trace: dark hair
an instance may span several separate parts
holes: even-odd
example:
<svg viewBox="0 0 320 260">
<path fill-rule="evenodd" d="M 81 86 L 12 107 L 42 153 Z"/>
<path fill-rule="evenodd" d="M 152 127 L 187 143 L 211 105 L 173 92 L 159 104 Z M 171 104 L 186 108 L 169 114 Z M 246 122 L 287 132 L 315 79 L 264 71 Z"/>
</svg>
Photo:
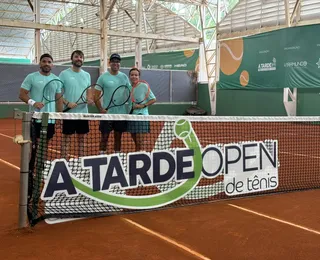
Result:
<svg viewBox="0 0 320 260">
<path fill-rule="evenodd" d="M 75 53 L 76 54 L 77 54 L 83 57 L 84 59 L 84 53 L 80 50 L 76 50 L 72 52 L 71 57 L 71 61 Z"/>
<path fill-rule="evenodd" d="M 131 69 L 130 68 L 129 75 L 130 77 L 131 72 L 134 71 L 138 71 L 140 77 L 141 73 L 140 70 L 138 68 L 134 67 Z"/>
<path fill-rule="evenodd" d="M 44 58 L 48 57 L 49 58 L 53 61 L 53 59 L 51 55 L 47 53 L 46 53 L 42 55 L 41 54 L 40 61 Z"/>
</svg>

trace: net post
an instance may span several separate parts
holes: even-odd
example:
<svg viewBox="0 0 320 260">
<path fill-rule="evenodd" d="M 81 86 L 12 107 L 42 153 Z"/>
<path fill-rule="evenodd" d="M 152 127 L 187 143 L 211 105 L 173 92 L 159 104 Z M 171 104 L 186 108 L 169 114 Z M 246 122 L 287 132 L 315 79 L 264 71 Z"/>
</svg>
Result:
<svg viewBox="0 0 320 260">
<path fill-rule="evenodd" d="M 35 171 L 35 179 L 32 192 L 32 213 L 31 211 L 32 224 L 30 225 L 33 225 L 36 220 L 38 213 L 38 205 L 40 198 L 40 192 L 41 194 L 40 188 L 41 176 L 42 178 L 44 168 L 44 164 L 46 160 L 45 156 L 47 155 L 47 142 L 48 144 L 47 135 L 47 131 L 49 119 L 49 114 L 47 113 L 42 113 L 41 121 L 40 140 L 38 144 L 37 151 L 37 159 Z"/>
<path fill-rule="evenodd" d="M 21 145 L 20 171 L 20 178 L 19 201 L 19 211 L 18 224 L 19 228 L 25 228 L 28 224 L 27 214 L 28 194 L 28 184 L 29 164 L 30 142 L 22 142 Z M 22 132 L 23 140 L 30 140 L 30 131 L 32 114 L 27 112 L 23 112 L 22 117 Z"/>
</svg>

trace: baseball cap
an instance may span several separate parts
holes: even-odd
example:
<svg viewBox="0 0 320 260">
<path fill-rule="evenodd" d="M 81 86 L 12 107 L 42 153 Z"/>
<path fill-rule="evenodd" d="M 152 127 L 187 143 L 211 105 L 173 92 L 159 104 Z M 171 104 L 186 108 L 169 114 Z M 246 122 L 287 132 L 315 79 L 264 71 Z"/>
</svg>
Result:
<svg viewBox="0 0 320 260">
<path fill-rule="evenodd" d="M 121 58 L 119 54 L 115 53 L 113 53 L 110 57 L 110 62 L 112 59 L 116 59 L 121 60 Z"/>
</svg>

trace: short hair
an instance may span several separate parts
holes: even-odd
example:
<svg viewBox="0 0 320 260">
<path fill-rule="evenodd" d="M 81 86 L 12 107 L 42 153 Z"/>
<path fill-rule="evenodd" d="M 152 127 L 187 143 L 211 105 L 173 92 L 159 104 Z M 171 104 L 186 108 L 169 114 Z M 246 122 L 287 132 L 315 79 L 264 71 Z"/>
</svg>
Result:
<svg viewBox="0 0 320 260">
<path fill-rule="evenodd" d="M 53 61 L 53 59 L 51 55 L 47 53 L 46 53 L 42 55 L 41 54 L 40 61 L 44 58 L 48 57 L 49 58 Z"/>
<path fill-rule="evenodd" d="M 76 54 L 77 54 L 83 57 L 84 59 L 84 53 L 80 50 L 76 50 L 72 52 L 71 57 L 71 61 L 75 53 Z"/>
<path fill-rule="evenodd" d="M 131 72 L 134 71 L 138 71 L 140 77 L 141 73 L 140 70 L 138 68 L 134 67 L 131 69 L 130 68 L 129 75 L 130 77 Z"/>
</svg>

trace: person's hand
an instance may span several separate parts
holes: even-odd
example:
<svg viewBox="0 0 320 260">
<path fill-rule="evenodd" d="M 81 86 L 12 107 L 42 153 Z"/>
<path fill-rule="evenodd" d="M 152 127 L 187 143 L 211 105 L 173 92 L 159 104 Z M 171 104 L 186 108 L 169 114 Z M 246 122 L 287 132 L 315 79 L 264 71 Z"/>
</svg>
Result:
<svg viewBox="0 0 320 260">
<path fill-rule="evenodd" d="M 102 108 L 101 110 L 100 108 L 100 113 L 104 114 L 108 113 L 108 110 Z"/>
<path fill-rule="evenodd" d="M 93 105 L 94 103 L 93 99 L 88 99 L 87 102 L 88 105 Z"/>
<path fill-rule="evenodd" d="M 135 104 L 133 107 L 133 109 L 141 109 L 145 107 L 145 105 L 139 104 Z"/>
<path fill-rule="evenodd" d="M 67 106 L 69 106 L 67 107 L 71 109 L 76 107 L 78 105 L 76 103 L 70 102 L 69 102 Z"/>
<path fill-rule="evenodd" d="M 41 102 L 35 102 L 33 106 L 37 109 L 39 109 L 39 110 L 43 108 L 44 106 L 45 105 Z"/>
</svg>

